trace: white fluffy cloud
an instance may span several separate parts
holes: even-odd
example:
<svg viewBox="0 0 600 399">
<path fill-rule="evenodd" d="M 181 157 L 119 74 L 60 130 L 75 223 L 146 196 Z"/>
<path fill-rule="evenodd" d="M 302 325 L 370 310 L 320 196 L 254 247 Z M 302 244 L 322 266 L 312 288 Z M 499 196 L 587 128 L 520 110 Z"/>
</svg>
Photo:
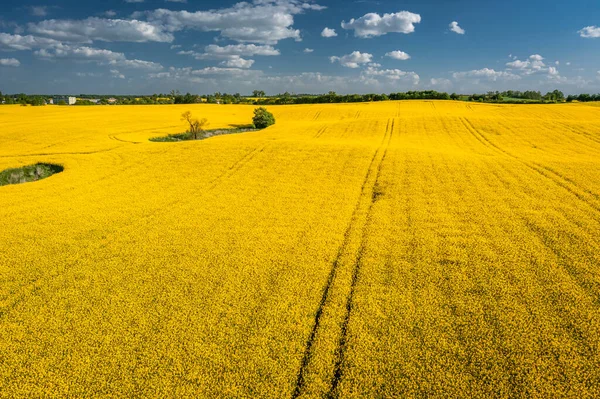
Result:
<svg viewBox="0 0 600 399">
<path fill-rule="evenodd" d="M 421 15 L 406 11 L 402 11 L 397 13 L 385 14 L 382 16 L 376 13 L 369 13 L 357 19 L 352 19 L 348 22 L 343 21 L 341 25 L 343 29 L 354 30 L 355 37 L 368 38 L 384 35 L 388 33 L 401 33 L 408 34 L 414 32 L 415 28 L 414 24 L 421 22 Z"/>
<path fill-rule="evenodd" d="M 28 30 L 38 35 L 50 37 L 59 40 L 70 42 L 74 42 L 89 43 L 93 41 L 101 41 L 114 42 L 118 41 L 135 42 L 171 42 L 175 39 L 172 34 L 163 30 L 162 27 L 147 22 L 136 20 L 110 19 L 91 17 L 84 20 L 57 20 L 53 19 L 40 22 L 28 24 Z"/>
<path fill-rule="evenodd" d="M 35 51 L 35 55 L 41 58 L 48 59 L 69 59 L 79 61 L 93 61 L 103 65 L 108 65 L 121 67 L 154 71 L 163 69 L 162 65 L 153 62 L 135 59 L 127 59 L 123 53 L 111 51 L 112 50 L 101 49 L 85 46 L 60 44 L 49 48 L 45 48 Z"/>
<path fill-rule="evenodd" d="M 586 38 L 600 38 L 600 27 L 594 26 L 588 26 L 577 32 L 579 33 L 581 37 Z"/>
<path fill-rule="evenodd" d="M 522 74 L 526 75 L 530 75 L 538 73 L 549 73 L 551 69 L 555 70 L 556 68 L 552 67 L 548 67 L 544 62 L 544 57 L 538 54 L 533 54 L 526 60 L 516 60 L 506 63 L 506 66 L 510 69 L 515 70 Z"/>
<path fill-rule="evenodd" d="M 390 52 L 389 52 L 384 55 L 387 57 L 389 57 L 398 60 L 407 60 L 411 58 L 410 55 L 402 51 L 398 50 Z"/>
<path fill-rule="evenodd" d="M 306 48 L 302 51 L 305 53 L 313 53 L 314 51 L 315 50 L 310 48 Z"/>
<path fill-rule="evenodd" d="M 248 57 L 255 56 L 276 56 L 280 55 L 280 51 L 269 45 L 241 44 L 237 44 L 235 45 L 220 46 L 216 45 L 209 45 L 204 48 L 204 52 L 188 51 L 179 51 L 178 55 L 188 55 L 192 56 L 198 60 L 228 60 L 244 56 Z"/>
<path fill-rule="evenodd" d="M 415 85 L 419 83 L 420 79 L 419 75 L 414 72 L 408 72 L 397 69 L 377 69 L 379 68 L 368 66 L 363 72 L 361 76 L 371 78 L 384 78 L 391 81 L 403 81 L 408 82 Z"/>
<path fill-rule="evenodd" d="M 53 39 L 36 37 L 31 35 L 24 35 L 0 33 L 0 49 L 7 50 L 29 50 L 41 48 L 46 48 L 61 44 L 60 42 Z"/>
<path fill-rule="evenodd" d="M 334 37 L 338 36 L 335 30 L 327 27 L 326 28 L 325 27 L 321 33 L 321 36 L 327 38 Z"/>
<path fill-rule="evenodd" d="M 330 57 L 330 61 L 333 63 L 338 61 L 342 66 L 350 68 L 359 68 L 360 64 L 366 64 L 371 62 L 373 56 L 368 53 L 362 53 L 358 51 L 355 51 L 351 53 L 340 57 L 334 56 Z"/>
<path fill-rule="evenodd" d="M 356 92 L 357 90 L 372 91 L 371 89 L 365 89 L 361 86 L 357 87 L 360 82 L 356 79 L 349 79 L 345 77 L 325 75 L 318 72 L 308 72 L 292 75 L 265 75 L 259 71 L 228 68 L 207 68 L 196 70 L 189 68 L 171 68 L 167 71 L 148 75 L 150 78 L 167 83 L 171 86 L 178 84 L 184 85 L 201 84 L 203 89 L 208 90 L 231 91 L 231 92 L 243 90 L 250 91 L 257 87 L 261 87 L 268 92 L 276 92 L 284 90 L 302 92 L 322 92 L 324 87 L 334 91 Z"/>
<path fill-rule="evenodd" d="M 148 74 L 149 78 L 181 83 L 195 83 L 210 84 L 216 89 L 226 87 L 227 83 L 231 83 L 230 89 L 235 90 L 241 85 L 248 85 L 257 82 L 257 79 L 263 75 L 261 71 L 238 68 L 220 67 L 209 67 L 195 70 L 189 67 L 183 68 L 170 67 L 167 71 L 163 72 L 153 73 Z M 219 78 L 224 80 L 218 81 Z"/>
<path fill-rule="evenodd" d="M 14 58 L 2 58 L 4 59 L 0 59 L 0 66 L 5 66 L 16 67 L 20 66 L 20 61 Z"/>
<path fill-rule="evenodd" d="M 451 80 L 444 78 L 431 78 L 430 81 L 430 86 L 441 89 L 442 90 L 447 90 L 453 86 L 453 84 Z"/>
<path fill-rule="evenodd" d="M 249 68 L 253 65 L 255 61 L 251 59 L 245 59 L 238 56 L 234 56 L 231 58 L 221 62 L 220 65 L 232 68 Z"/>
<path fill-rule="evenodd" d="M 549 67 L 548 70 L 548 75 L 553 76 L 558 76 L 559 74 L 557 68 L 553 67 Z"/>
<path fill-rule="evenodd" d="M 262 56 L 276 56 L 280 55 L 280 51 L 269 45 L 241 44 L 235 45 L 220 46 L 216 45 L 209 45 L 204 48 L 206 54 L 217 56 L 255 56 L 257 55 Z"/>
<path fill-rule="evenodd" d="M 453 77 L 458 80 L 467 78 L 484 79 L 491 81 L 504 80 L 516 80 L 520 79 L 520 76 L 506 71 L 495 71 L 494 69 L 486 68 L 481 69 L 462 72 L 457 72 L 453 73 Z"/>
<path fill-rule="evenodd" d="M 249 68 L 253 65 L 255 61 L 251 59 L 246 59 L 241 57 L 262 56 L 276 56 L 280 55 L 280 51 L 269 45 L 240 44 L 230 45 L 225 46 L 211 45 L 206 46 L 203 53 L 192 51 L 179 51 L 178 54 L 183 55 L 189 55 L 198 60 L 223 60 L 219 65 L 235 68 Z"/>
<path fill-rule="evenodd" d="M 586 79 L 581 76 L 567 77 L 561 76 L 558 72 L 555 74 L 549 74 L 546 76 L 547 80 L 553 87 L 557 84 L 560 84 L 566 86 L 570 86 L 575 87 L 580 90 L 585 88 L 589 89 L 590 85 L 593 85 L 594 83 L 592 80 Z M 543 84 L 541 81 L 538 83 Z"/>
<path fill-rule="evenodd" d="M 135 59 L 129 59 L 122 53 L 109 50 L 74 44 L 65 44 L 50 38 L 43 38 L 30 35 L 23 36 L 0 33 L 0 49 L 9 50 L 35 50 L 34 54 L 39 57 L 45 59 L 69 59 L 79 61 L 93 61 L 99 64 L 154 71 L 163 69 L 161 64 L 153 62 Z"/>
<path fill-rule="evenodd" d="M 202 76 L 223 76 L 244 77 L 257 76 L 262 75 L 262 72 L 260 71 L 247 70 L 238 68 L 231 68 L 209 67 L 205 68 L 191 71 L 191 75 Z"/>
<path fill-rule="evenodd" d="M 96 77 L 94 78 L 100 77 L 103 75 L 99 73 L 89 72 L 76 72 L 75 75 L 79 77 L 85 78 L 86 77 Z"/>
<path fill-rule="evenodd" d="M 155 71 L 164 69 L 162 65 L 158 63 L 136 59 L 121 59 L 117 60 L 113 60 L 109 62 L 109 65 L 115 65 L 121 67 L 151 71 Z"/>
<path fill-rule="evenodd" d="M 126 59 L 123 53 L 114 52 L 110 50 L 100 49 L 84 46 L 59 45 L 49 49 L 41 49 L 35 52 L 37 56 L 48 59 L 55 58 L 64 58 L 86 60 L 106 61 L 106 62 Z"/>
<path fill-rule="evenodd" d="M 149 74 L 148 78 L 159 81 L 155 84 L 164 84 L 168 86 L 179 85 L 186 87 L 196 85 L 203 90 L 228 91 L 250 91 L 259 86 L 269 93 L 277 93 L 285 90 L 306 93 L 312 92 L 316 93 L 331 90 L 342 93 L 365 93 L 397 91 L 408 89 L 413 89 L 418 75 L 411 72 L 404 72 L 395 70 L 379 71 L 374 69 L 362 71 L 360 74 L 351 76 L 338 76 L 328 75 L 318 72 L 306 72 L 289 75 L 266 75 L 260 71 L 244 69 L 226 68 L 207 68 L 195 70 L 191 68 L 171 68 L 167 71 Z"/>
<path fill-rule="evenodd" d="M 450 30 L 451 31 L 458 34 L 463 35 L 465 34 L 465 30 L 459 26 L 458 22 L 456 21 L 454 21 L 449 24 Z"/>
<path fill-rule="evenodd" d="M 530 61 L 526 61 L 516 60 L 506 64 L 506 66 L 512 69 L 524 69 L 530 66 Z"/>
<path fill-rule="evenodd" d="M 173 32 L 190 29 L 208 32 L 220 32 L 221 37 L 241 42 L 248 42 L 266 44 L 275 44 L 279 41 L 290 38 L 301 41 L 300 31 L 293 28 L 294 16 L 310 10 L 321 10 L 326 7 L 299 0 L 255 0 L 251 2 L 240 2 L 229 8 L 194 12 L 159 9 L 152 11 L 133 14 L 135 18 L 146 17 L 151 23 L 162 26 L 167 32 Z"/>
<path fill-rule="evenodd" d="M 113 77 L 121 79 L 125 79 L 125 76 L 119 72 L 119 71 L 115 69 L 111 69 L 110 72 L 112 76 Z"/>
<path fill-rule="evenodd" d="M 322 92 L 324 87 L 333 90 L 346 90 L 353 86 L 351 84 L 345 77 L 327 75 L 317 72 L 306 72 L 294 75 L 266 76 L 259 78 L 258 82 L 267 86 L 274 87 L 284 87 L 289 88 L 292 90 L 306 92 Z"/>
</svg>

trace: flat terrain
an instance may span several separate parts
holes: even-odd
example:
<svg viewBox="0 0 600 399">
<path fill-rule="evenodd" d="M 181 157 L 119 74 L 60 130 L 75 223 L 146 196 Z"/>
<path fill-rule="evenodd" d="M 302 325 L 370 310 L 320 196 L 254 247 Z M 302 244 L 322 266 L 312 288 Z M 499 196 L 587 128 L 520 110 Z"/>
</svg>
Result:
<svg viewBox="0 0 600 399">
<path fill-rule="evenodd" d="M 76 107 L 0 107 L 0 170 L 43 162 L 64 165 L 65 171 L 38 182 L 0 187 L 0 397 L 243 397 L 276 398 L 308 397 L 433 398 L 593 398 L 600 390 L 600 108 L 584 104 L 538 105 L 503 105 L 418 101 L 270 107 L 278 124 L 263 131 L 215 137 L 200 142 L 150 143 L 147 138 L 183 131 L 179 116 L 187 109 L 216 128 L 249 123 L 254 107 L 213 105 Z"/>
</svg>

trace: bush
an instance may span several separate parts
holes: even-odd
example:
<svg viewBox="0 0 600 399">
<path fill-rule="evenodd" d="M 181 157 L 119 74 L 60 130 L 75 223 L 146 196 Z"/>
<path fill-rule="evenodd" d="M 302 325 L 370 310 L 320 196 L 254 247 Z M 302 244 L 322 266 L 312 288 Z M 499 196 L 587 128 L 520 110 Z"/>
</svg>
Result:
<svg viewBox="0 0 600 399">
<path fill-rule="evenodd" d="M 74 105 L 79 106 L 84 106 L 97 105 L 93 102 L 88 100 L 82 99 L 78 99 L 75 103 Z"/>
<path fill-rule="evenodd" d="M 263 129 L 274 124 L 275 123 L 275 119 L 273 115 L 267 109 L 263 107 L 259 107 L 254 110 L 253 124 L 259 129 Z"/>
<path fill-rule="evenodd" d="M 25 166 L 18 168 L 13 168 L 0 171 L 0 186 L 30 182 L 37 181 L 48 177 L 56 173 L 61 173 L 64 169 L 61 165 L 37 163 L 37 164 Z"/>
</svg>

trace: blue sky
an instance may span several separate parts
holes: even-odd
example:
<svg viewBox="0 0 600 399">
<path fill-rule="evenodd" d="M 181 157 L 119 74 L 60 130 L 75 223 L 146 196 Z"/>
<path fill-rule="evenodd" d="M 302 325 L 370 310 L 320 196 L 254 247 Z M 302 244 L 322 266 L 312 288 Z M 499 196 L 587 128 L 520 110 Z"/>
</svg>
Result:
<svg viewBox="0 0 600 399">
<path fill-rule="evenodd" d="M 567 93 L 600 92 L 600 2 L 590 0 L 560 1 L 522 0 L 518 1 L 430 0 L 389 1 L 385 0 L 281 0 L 217 1 L 171 0 L 55 1 L 3 0 L 0 15 L 0 90 L 4 92 L 51 93 L 143 94 L 166 92 L 174 89 L 196 93 L 229 92 L 246 94 L 257 88 L 272 94 L 283 92 L 318 93 L 332 90 L 341 93 L 385 92 L 432 89 L 463 93 L 510 89 L 548 91 L 557 88 Z"/>
</svg>

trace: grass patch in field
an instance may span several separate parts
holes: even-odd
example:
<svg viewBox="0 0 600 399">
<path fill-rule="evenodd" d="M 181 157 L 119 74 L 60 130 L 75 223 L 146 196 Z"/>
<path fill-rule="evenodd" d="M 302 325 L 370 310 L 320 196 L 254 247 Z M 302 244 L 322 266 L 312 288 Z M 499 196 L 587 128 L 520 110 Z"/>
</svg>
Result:
<svg viewBox="0 0 600 399">
<path fill-rule="evenodd" d="M 150 138 L 149 140 L 155 142 L 176 142 L 192 140 L 202 140 L 211 137 L 221 135 L 242 133 L 255 131 L 260 130 L 249 124 L 247 125 L 230 125 L 234 128 L 213 129 L 211 130 L 205 130 L 203 135 L 202 135 L 196 139 L 194 139 L 192 134 L 188 132 L 175 134 L 170 134 L 166 136 L 162 136 Z"/>
<path fill-rule="evenodd" d="M 54 174 L 62 172 L 65 169 L 60 165 L 37 163 L 37 164 L 16 168 L 7 169 L 1 172 L 0 173 L 0 186 L 37 181 L 48 177 Z"/>
</svg>

